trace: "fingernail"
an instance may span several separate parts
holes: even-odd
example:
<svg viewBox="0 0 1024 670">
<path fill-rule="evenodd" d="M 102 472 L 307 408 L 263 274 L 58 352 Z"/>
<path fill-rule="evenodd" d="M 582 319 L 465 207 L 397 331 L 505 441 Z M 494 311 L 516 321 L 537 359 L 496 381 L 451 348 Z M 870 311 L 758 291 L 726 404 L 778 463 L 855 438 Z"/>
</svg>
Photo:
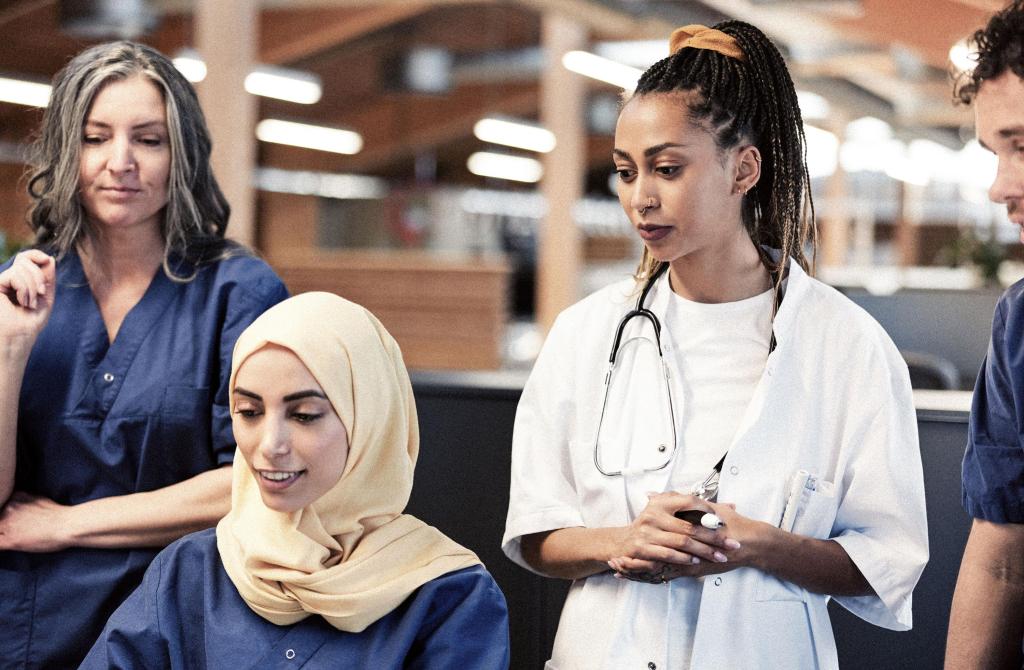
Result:
<svg viewBox="0 0 1024 670">
<path fill-rule="evenodd" d="M 727 557 L 723 554 L 717 551 L 713 553 L 715 560 L 719 562 L 723 562 L 723 563 L 728 561 Z"/>
<path fill-rule="evenodd" d="M 727 547 L 733 549 L 737 549 L 741 548 L 741 543 L 736 540 L 731 538 L 727 538 L 724 543 Z"/>
<path fill-rule="evenodd" d="M 699 557 L 695 556 L 694 555 L 691 559 L 691 563 L 694 564 L 699 564 L 701 561 Z"/>
<path fill-rule="evenodd" d="M 624 577 L 621 573 L 617 572 L 614 572 L 613 575 L 614 578 L 620 580 L 624 578 Z"/>
</svg>

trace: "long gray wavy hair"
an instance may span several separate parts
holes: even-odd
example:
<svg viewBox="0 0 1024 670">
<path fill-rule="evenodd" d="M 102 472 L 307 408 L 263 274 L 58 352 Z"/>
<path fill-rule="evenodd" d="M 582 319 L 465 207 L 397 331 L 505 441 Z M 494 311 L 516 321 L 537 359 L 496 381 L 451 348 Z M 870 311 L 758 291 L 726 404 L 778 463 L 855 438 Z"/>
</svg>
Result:
<svg viewBox="0 0 1024 670">
<path fill-rule="evenodd" d="M 211 142 L 199 101 L 192 86 L 163 54 L 150 47 L 127 40 L 96 45 L 81 52 L 55 76 L 50 103 L 45 112 L 41 132 L 34 144 L 27 186 L 32 202 L 29 217 L 36 244 L 53 252 L 60 258 L 85 239 L 96 234 L 85 215 L 79 192 L 80 155 L 84 124 L 95 96 L 109 82 L 142 74 L 159 87 L 164 98 L 171 153 L 167 203 L 160 228 L 164 242 L 163 271 L 173 279 L 187 281 L 194 277 L 196 265 L 228 256 L 237 246 L 223 239 L 231 210 L 217 183 L 210 164 Z"/>
</svg>

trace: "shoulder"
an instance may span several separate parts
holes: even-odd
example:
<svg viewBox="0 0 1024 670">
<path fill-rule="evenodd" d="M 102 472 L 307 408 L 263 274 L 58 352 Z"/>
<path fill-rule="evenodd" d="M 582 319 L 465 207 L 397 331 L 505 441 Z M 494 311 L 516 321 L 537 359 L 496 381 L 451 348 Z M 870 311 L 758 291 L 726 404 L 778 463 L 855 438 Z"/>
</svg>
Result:
<svg viewBox="0 0 1024 670">
<path fill-rule="evenodd" d="M 164 548 L 157 556 L 151 565 L 150 570 L 156 569 L 161 572 L 161 582 L 199 584 L 211 572 L 210 568 L 219 565 L 219 554 L 217 550 L 215 529 L 211 528 L 184 536 Z"/>
<path fill-rule="evenodd" d="M 594 322 L 621 318 L 622 312 L 630 307 L 638 294 L 636 281 L 631 278 L 626 278 L 598 290 L 569 307 L 560 313 L 553 328 L 572 330 L 582 327 Z"/>
<path fill-rule="evenodd" d="M 225 294 L 232 302 L 255 303 L 265 308 L 288 297 L 286 287 L 274 270 L 264 261 L 242 247 L 238 247 L 229 256 L 202 266 L 194 281 L 200 281 L 210 286 L 215 292 Z"/>
<path fill-rule="evenodd" d="M 906 374 L 906 365 L 898 349 L 882 326 L 865 310 L 833 287 L 805 274 L 799 277 L 800 291 L 794 291 L 795 304 L 789 306 L 792 311 L 790 326 L 805 351 L 838 352 L 841 357 L 856 354 L 856 359 L 869 369 L 879 370 L 879 366 L 902 375 Z M 851 371 L 861 368 L 848 359 L 845 367 Z M 791 299 L 788 294 L 783 301 Z"/>
<path fill-rule="evenodd" d="M 425 597 L 435 602 L 457 604 L 469 599 L 479 598 L 483 600 L 498 601 L 504 606 L 504 597 L 490 573 L 481 565 L 476 565 L 439 576 L 422 585 L 417 592 L 417 597 Z"/>
</svg>

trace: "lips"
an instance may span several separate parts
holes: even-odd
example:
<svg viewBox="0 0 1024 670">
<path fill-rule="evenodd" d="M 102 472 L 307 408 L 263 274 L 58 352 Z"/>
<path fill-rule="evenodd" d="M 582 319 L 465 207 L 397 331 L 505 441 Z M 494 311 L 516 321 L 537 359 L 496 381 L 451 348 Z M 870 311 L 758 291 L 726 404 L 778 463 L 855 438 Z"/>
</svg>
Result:
<svg viewBox="0 0 1024 670">
<path fill-rule="evenodd" d="M 307 470 L 298 470 L 294 471 L 284 470 L 255 470 L 261 488 L 271 491 L 281 491 L 287 489 L 305 474 Z"/>
<path fill-rule="evenodd" d="M 641 224 L 637 226 L 640 237 L 645 241 L 651 242 L 660 240 L 669 234 L 672 230 L 672 226 L 663 226 L 652 224 Z"/>
</svg>

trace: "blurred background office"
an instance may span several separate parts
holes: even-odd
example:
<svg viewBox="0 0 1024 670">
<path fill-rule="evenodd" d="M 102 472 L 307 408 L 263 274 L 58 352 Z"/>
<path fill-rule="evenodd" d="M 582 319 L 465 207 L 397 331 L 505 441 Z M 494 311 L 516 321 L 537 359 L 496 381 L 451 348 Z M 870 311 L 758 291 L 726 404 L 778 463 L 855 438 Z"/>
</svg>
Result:
<svg viewBox="0 0 1024 670">
<path fill-rule="evenodd" d="M 985 354 L 992 312 L 1001 287 L 1024 276 L 1024 249 L 1003 208 L 987 201 L 996 161 L 973 140 L 972 112 L 952 104 L 950 74 L 971 66 L 964 39 L 1004 3 L 998 0 L 323 0 L 0 0 L 0 260 L 30 241 L 24 185 L 26 149 L 48 98 L 47 80 L 75 53 L 88 44 L 116 38 L 136 38 L 170 55 L 197 87 L 214 137 L 214 167 L 233 209 L 228 234 L 257 248 L 294 292 L 328 289 L 368 306 L 395 335 L 415 376 L 425 442 L 413 510 L 480 553 L 506 590 L 513 613 L 514 666 L 533 667 L 546 654 L 562 588 L 526 575 L 503 560 L 497 547 L 505 508 L 511 418 L 523 379 L 555 314 L 587 293 L 634 271 L 641 247 L 614 195 L 610 155 L 619 102 L 643 69 L 667 54 L 667 35 L 680 25 L 738 18 L 762 27 L 782 49 L 799 88 L 822 243 L 816 273 L 860 304 L 885 326 L 910 365 L 917 393 L 934 557 L 917 596 L 915 633 L 892 637 L 836 615 L 844 667 L 902 667 L 895 658 L 911 657 L 927 668 L 941 652 L 950 593 L 969 521 L 959 508 L 958 462 L 963 449 L 970 389 Z"/>
</svg>

